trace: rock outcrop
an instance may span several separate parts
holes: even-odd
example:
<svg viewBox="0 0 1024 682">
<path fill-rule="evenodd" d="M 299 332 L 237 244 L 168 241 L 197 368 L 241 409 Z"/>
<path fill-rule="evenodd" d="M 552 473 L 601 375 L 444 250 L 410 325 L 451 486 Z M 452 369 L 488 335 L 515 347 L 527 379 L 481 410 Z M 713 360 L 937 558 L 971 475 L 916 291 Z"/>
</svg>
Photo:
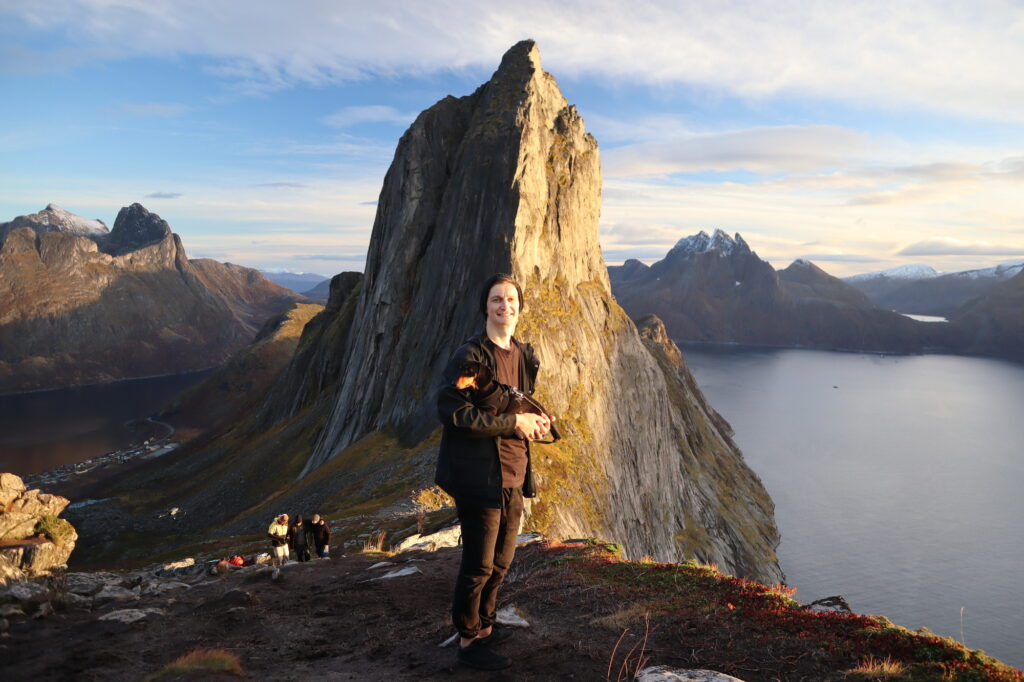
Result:
<svg viewBox="0 0 1024 682">
<path fill-rule="evenodd" d="M 264 321 L 301 298 L 263 278 L 257 271 L 207 260 L 189 261 L 180 240 L 166 222 L 137 203 L 122 209 L 111 232 L 99 221 L 84 220 L 52 205 L 40 213 L 20 217 L 0 227 L 0 294 L 0 393 L 57 387 L 195 370 L 217 365 L 251 340 Z"/>
<path fill-rule="evenodd" d="M 940 344 L 932 328 L 890 311 L 876 309 L 862 292 L 805 260 L 798 260 L 779 272 L 755 253 L 738 233 L 734 238 L 717 229 L 711 237 L 704 232 L 682 239 L 661 260 L 649 266 L 634 260 L 608 268 L 617 302 L 634 318 L 649 314 L 662 318 L 672 339 L 705 342 L 732 342 L 756 345 L 799 346 L 834 349 L 903 352 L 916 352 Z"/>
<path fill-rule="evenodd" d="M 28 490 L 20 477 L 10 473 L 0 473 L 0 585 L 49 574 L 52 569 L 66 565 L 78 537 L 73 527 L 59 516 L 70 502 L 66 498 L 34 490 Z"/>
<path fill-rule="evenodd" d="M 534 457 L 542 491 L 533 504 L 530 525 L 555 536 L 602 536 L 622 543 L 630 555 L 672 560 L 697 557 L 742 575 L 772 580 L 780 578 L 773 551 L 778 539 L 771 500 L 678 366 L 645 347 L 633 323 L 613 300 L 598 241 L 601 182 L 597 144 L 574 107 L 567 104 L 553 77 L 542 70 L 538 48 L 529 40 L 510 48 L 492 79 L 470 96 L 444 99 L 420 115 L 401 139 L 381 192 L 363 279 L 345 341 L 333 349 L 344 365 L 328 419 L 302 473 L 311 473 L 371 433 L 396 433 L 407 446 L 421 441 L 437 429 L 433 392 L 448 354 L 481 327 L 476 288 L 493 272 L 510 271 L 525 285 L 525 300 L 518 335 L 534 344 L 542 359 L 538 397 L 557 415 L 565 439 L 556 446 L 536 446 Z"/>
</svg>

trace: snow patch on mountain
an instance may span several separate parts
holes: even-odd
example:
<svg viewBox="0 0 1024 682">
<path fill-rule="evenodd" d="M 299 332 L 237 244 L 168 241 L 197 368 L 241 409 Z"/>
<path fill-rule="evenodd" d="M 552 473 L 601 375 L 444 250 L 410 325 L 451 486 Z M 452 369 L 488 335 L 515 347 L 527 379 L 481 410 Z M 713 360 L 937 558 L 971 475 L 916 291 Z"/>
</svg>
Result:
<svg viewBox="0 0 1024 682">
<path fill-rule="evenodd" d="M 86 219 L 65 210 L 55 204 L 49 203 L 43 210 L 33 214 L 19 216 L 8 222 L 0 223 L 0 243 L 11 231 L 24 227 L 30 227 L 39 235 L 48 232 L 59 232 L 88 237 L 98 241 L 104 239 L 109 233 L 107 226 L 101 220 Z"/>
<path fill-rule="evenodd" d="M 1008 279 L 1017 275 L 1024 269 L 1024 263 L 1017 263 L 1013 264 L 1004 264 L 989 268 L 965 271 L 954 273 L 948 276 L 972 279 L 990 278 L 1001 279 Z"/>
<path fill-rule="evenodd" d="M 940 274 L 930 266 L 922 264 L 910 264 L 892 268 L 885 270 L 866 273 L 843 278 L 847 282 L 855 282 L 884 277 L 891 279 L 916 280 L 923 279 L 928 279 L 940 276 Z"/>
<path fill-rule="evenodd" d="M 668 255 L 684 258 L 696 253 L 715 252 L 721 257 L 729 256 L 737 249 L 749 249 L 746 243 L 737 232 L 734 239 L 721 229 L 716 229 L 710 236 L 703 230 L 696 234 L 680 239 L 670 251 Z"/>
</svg>

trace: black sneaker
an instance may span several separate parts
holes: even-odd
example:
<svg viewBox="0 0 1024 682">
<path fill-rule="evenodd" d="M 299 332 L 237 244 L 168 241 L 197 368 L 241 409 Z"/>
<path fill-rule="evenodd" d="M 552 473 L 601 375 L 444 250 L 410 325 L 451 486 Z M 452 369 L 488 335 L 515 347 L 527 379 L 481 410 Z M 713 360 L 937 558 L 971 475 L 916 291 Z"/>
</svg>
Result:
<svg viewBox="0 0 1024 682">
<path fill-rule="evenodd" d="M 492 651 L 482 644 L 482 640 L 474 640 L 466 647 L 458 647 L 457 659 L 459 663 L 481 670 L 498 670 L 506 668 L 511 665 L 510 659 Z"/>
<path fill-rule="evenodd" d="M 480 638 L 477 641 L 479 645 L 488 647 L 500 644 L 512 637 L 513 633 L 513 629 L 496 623 L 492 625 L 491 634 L 486 637 Z"/>
</svg>

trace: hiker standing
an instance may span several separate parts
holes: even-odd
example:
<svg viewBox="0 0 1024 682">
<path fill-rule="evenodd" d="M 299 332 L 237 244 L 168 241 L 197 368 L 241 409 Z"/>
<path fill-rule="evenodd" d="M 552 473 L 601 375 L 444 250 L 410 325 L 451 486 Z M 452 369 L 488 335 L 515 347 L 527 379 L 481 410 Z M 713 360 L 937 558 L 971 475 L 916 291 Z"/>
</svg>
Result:
<svg viewBox="0 0 1024 682">
<path fill-rule="evenodd" d="M 310 528 L 310 532 L 312 543 L 319 558 L 329 558 L 329 550 L 331 535 L 330 528 L 325 519 L 322 519 L 319 514 L 315 514 L 312 519 Z"/>
<path fill-rule="evenodd" d="M 288 542 L 291 549 L 295 551 L 297 560 L 301 562 L 309 561 L 311 557 L 310 548 L 309 525 L 305 524 L 302 515 L 298 514 L 289 530 Z"/>
<path fill-rule="evenodd" d="M 268 534 L 270 538 L 272 547 L 272 565 L 277 566 L 283 566 L 288 560 L 288 539 L 289 533 L 288 514 L 281 514 L 271 523 L 268 529 Z"/>
<path fill-rule="evenodd" d="M 511 636 L 511 631 L 495 622 L 498 591 L 513 559 L 525 498 L 535 496 L 528 441 L 539 439 L 551 428 L 548 415 L 526 414 L 493 414 L 473 404 L 469 391 L 457 389 L 453 383 L 467 363 L 487 364 L 497 381 L 532 395 L 540 363 L 531 346 L 513 338 L 523 303 L 521 287 L 511 275 L 499 274 L 490 278 L 481 290 L 480 310 L 485 318 L 485 328 L 453 353 L 444 372 L 444 383 L 436 399 L 443 430 L 435 482 L 455 499 L 462 531 L 463 553 L 453 597 L 452 618 L 460 636 L 457 660 L 475 668 L 494 670 L 510 666 L 510 660 L 489 648 Z"/>
</svg>

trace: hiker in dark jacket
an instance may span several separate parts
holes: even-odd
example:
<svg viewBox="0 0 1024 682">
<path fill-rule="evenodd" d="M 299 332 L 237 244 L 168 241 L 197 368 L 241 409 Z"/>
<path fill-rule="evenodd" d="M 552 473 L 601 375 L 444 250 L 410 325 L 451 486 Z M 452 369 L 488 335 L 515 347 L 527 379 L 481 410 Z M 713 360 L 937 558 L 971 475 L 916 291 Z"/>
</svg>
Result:
<svg viewBox="0 0 1024 682">
<path fill-rule="evenodd" d="M 311 520 L 310 529 L 310 535 L 312 544 L 319 558 L 329 558 L 329 551 L 331 535 L 331 530 L 325 519 L 322 519 L 319 514 L 315 514 Z"/>
<path fill-rule="evenodd" d="M 291 525 L 288 536 L 290 548 L 295 551 L 297 560 L 301 562 L 309 561 L 311 557 L 310 547 L 309 526 L 305 523 L 301 514 L 295 516 L 295 522 Z"/>
<path fill-rule="evenodd" d="M 489 648 L 512 636 L 508 629 L 495 623 L 497 594 L 512 561 L 523 510 L 523 497 L 534 497 L 529 441 L 543 437 L 551 426 L 548 415 L 496 413 L 473 402 L 473 391 L 455 386 L 461 371 L 469 363 L 485 363 L 499 383 L 532 395 L 540 363 L 531 346 L 513 338 L 522 305 L 522 287 L 509 275 L 494 275 L 481 291 L 480 308 L 485 318 L 485 331 L 471 338 L 450 357 L 437 398 L 438 413 L 443 429 L 435 481 L 455 499 L 463 537 L 463 554 L 453 598 L 452 617 L 460 635 L 458 661 L 471 666 L 492 671 L 510 666 L 510 660 Z"/>
</svg>

